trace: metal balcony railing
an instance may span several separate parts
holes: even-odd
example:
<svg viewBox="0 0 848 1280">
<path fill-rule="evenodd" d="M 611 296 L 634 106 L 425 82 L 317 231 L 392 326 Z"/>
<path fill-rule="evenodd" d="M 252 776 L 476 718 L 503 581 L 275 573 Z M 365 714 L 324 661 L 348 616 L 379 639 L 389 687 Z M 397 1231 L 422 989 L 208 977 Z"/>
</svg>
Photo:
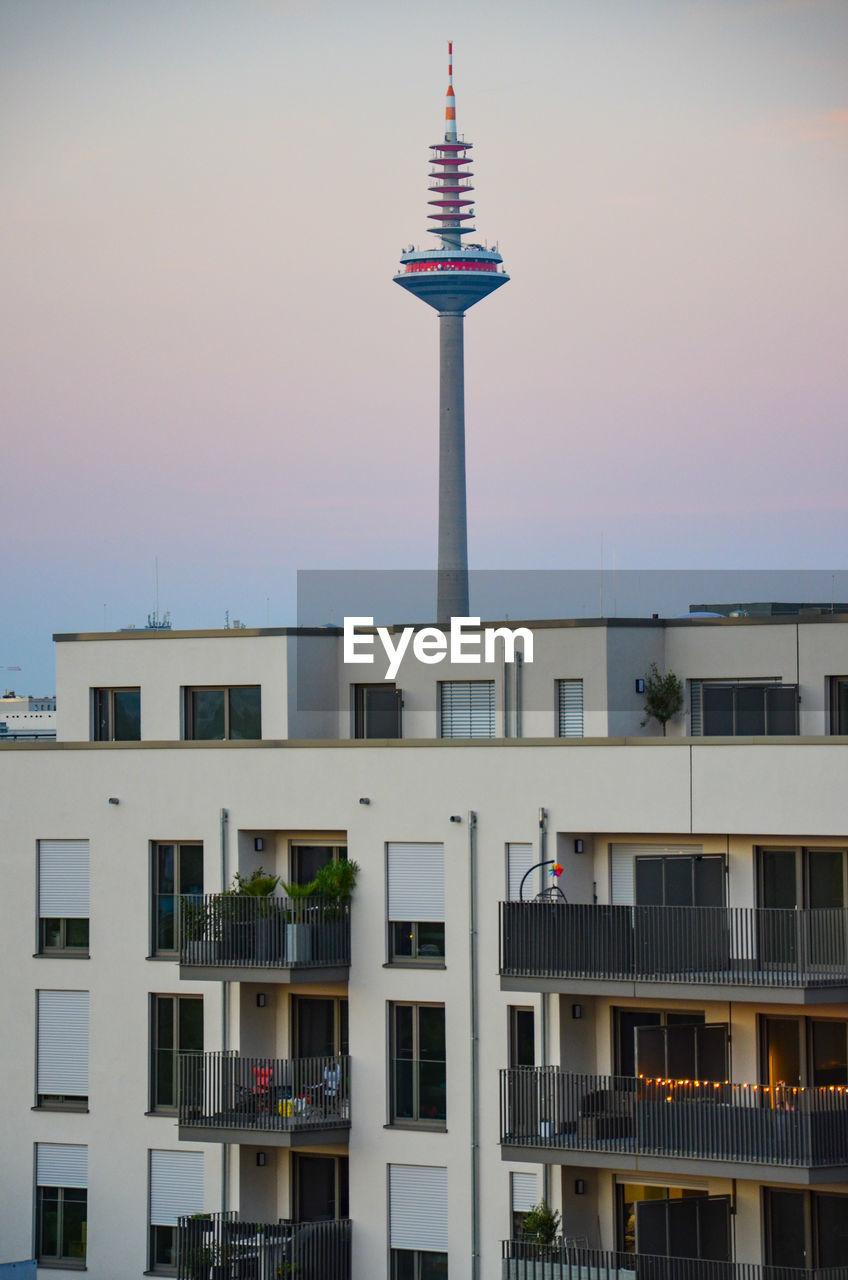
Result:
<svg viewBox="0 0 848 1280">
<path fill-rule="evenodd" d="M 275 1223 L 261 1223 L 240 1220 L 237 1214 L 200 1215 L 179 1218 L 176 1235 L 177 1280 L 278 1280 L 281 1276 L 299 1280 L 351 1280 L 351 1223 L 349 1219 L 308 1222 L 279 1221 Z"/>
<path fill-rule="evenodd" d="M 504 1146 L 537 1147 L 682 1158 L 748 1164 L 810 1168 L 834 1168 L 848 1165 L 848 1087 L 768 1087 L 756 1085 L 566 1073 L 555 1067 L 525 1067 L 501 1071 L 501 1141 Z"/>
<path fill-rule="evenodd" d="M 848 1280 L 848 1265 L 808 1269 L 713 1260 L 602 1251 L 573 1246 L 564 1242 L 548 1246 L 518 1240 L 502 1242 L 502 1280 Z"/>
<path fill-rule="evenodd" d="M 180 964 L 188 966 L 278 968 L 306 968 L 347 966 L 350 962 L 350 905 L 318 897 L 295 900 L 282 897 L 263 898 L 238 895 L 215 894 L 200 896 L 185 896 L 180 899 Z"/>
<path fill-rule="evenodd" d="M 747 907 L 691 907 L 573 904 L 533 901 L 500 903 L 500 973 L 510 977 L 570 978 L 767 987 L 823 987 L 848 985 L 848 908 L 825 908 L 794 910 Z"/>
<path fill-rule="evenodd" d="M 266 1134 L 349 1127 L 350 1122 L 350 1059 L 347 1055 L 293 1059 L 277 1059 L 243 1056 L 234 1052 L 180 1053 L 178 1069 L 178 1124 L 182 1127 L 259 1131 Z"/>
</svg>

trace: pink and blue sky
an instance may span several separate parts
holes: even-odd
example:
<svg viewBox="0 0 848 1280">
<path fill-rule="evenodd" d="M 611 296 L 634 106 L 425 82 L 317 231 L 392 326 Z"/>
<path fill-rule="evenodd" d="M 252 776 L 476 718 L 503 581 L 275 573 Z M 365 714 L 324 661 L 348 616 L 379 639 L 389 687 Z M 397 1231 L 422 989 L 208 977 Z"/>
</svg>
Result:
<svg viewBox="0 0 848 1280">
<path fill-rule="evenodd" d="M 477 568 L 589 568 L 614 555 L 619 569 L 710 567 L 829 568 L 844 566 L 848 398 L 848 4 L 841 0 L 429 0 L 0 0 L 2 256 L 3 588 L 0 679 L 37 694 L 53 688 L 50 632 L 141 624 L 153 605 L 153 560 L 159 556 L 160 604 L 180 627 L 222 625 L 225 611 L 253 625 L 294 623 L 296 568 L 430 568 L 436 555 L 437 317 L 391 283 L 402 245 L 425 242 L 428 145 L 439 138 L 449 37 L 453 39 L 459 127 L 474 144 L 478 237 L 498 241 L 513 282 L 469 315 L 466 338 L 470 559 Z"/>
</svg>

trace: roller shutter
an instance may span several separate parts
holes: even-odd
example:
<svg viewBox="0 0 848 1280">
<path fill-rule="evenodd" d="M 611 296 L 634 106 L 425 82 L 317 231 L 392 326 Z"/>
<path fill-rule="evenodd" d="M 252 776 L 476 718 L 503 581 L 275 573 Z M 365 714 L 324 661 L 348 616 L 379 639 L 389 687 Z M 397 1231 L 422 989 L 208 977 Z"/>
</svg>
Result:
<svg viewBox="0 0 848 1280">
<path fill-rule="evenodd" d="M 89 1086 L 89 993 L 85 991 L 57 991 L 43 990 L 38 993 L 38 1094 L 87 1097 Z"/>
<path fill-rule="evenodd" d="M 507 847 L 507 897 L 509 901 L 520 901 L 520 888 L 523 877 L 533 864 L 534 860 L 534 853 L 532 843 L 509 843 Z M 535 879 L 530 877 L 525 884 L 525 899 L 533 899 L 537 886 Z"/>
<path fill-rule="evenodd" d="M 40 918 L 89 918 L 89 840 L 41 840 L 38 844 L 39 890 L 39 914 Z"/>
<path fill-rule="evenodd" d="M 36 1184 L 41 1187 L 58 1187 L 87 1189 L 87 1146 L 52 1143 L 37 1143 L 36 1148 Z"/>
<path fill-rule="evenodd" d="M 582 737 L 584 733 L 583 722 L 583 681 L 579 679 L 557 680 L 557 736 L 562 737 Z"/>
<path fill-rule="evenodd" d="M 150 1223 L 155 1226 L 176 1226 L 179 1217 L 203 1213 L 204 1160 L 202 1152 L 150 1150 Z"/>
<path fill-rule="evenodd" d="M 447 738 L 455 737 L 470 738 L 493 738 L 495 733 L 495 690 L 494 681 L 440 681 L 440 736 Z"/>
<path fill-rule="evenodd" d="M 389 1165 L 390 1191 L 390 1242 L 392 1248 L 440 1252 L 446 1252 L 448 1247 L 447 1214 L 447 1169 L 442 1167 L 403 1165 Z"/>
</svg>

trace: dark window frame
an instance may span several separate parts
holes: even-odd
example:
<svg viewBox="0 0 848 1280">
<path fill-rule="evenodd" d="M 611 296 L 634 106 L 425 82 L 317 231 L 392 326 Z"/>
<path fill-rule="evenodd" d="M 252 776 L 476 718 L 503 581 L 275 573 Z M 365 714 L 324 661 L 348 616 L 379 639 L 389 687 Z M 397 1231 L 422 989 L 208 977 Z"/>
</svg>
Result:
<svg viewBox="0 0 848 1280">
<path fill-rule="evenodd" d="M 178 957 L 180 944 L 179 933 L 179 901 L 182 896 L 203 897 L 203 842 L 199 840 L 157 840 L 151 842 L 151 859 L 150 888 L 151 892 L 150 921 L 150 952 L 152 956 Z M 201 887 L 198 895 L 181 894 L 183 850 L 199 850 L 201 877 Z M 169 892 L 160 889 L 160 851 L 172 848 L 174 857 L 173 890 Z M 172 912 L 173 946 L 160 945 L 160 928 L 163 922 L 167 922 L 167 916 L 161 909 L 160 899 L 172 899 Z"/>
<path fill-rule="evenodd" d="M 841 712 L 840 704 L 842 700 L 841 692 L 844 688 L 844 696 L 847 705 L 848 704 L 848 675 L 828 676 L 829 729 L 829 735 L 848 735 L 848 706 L 846 705 L 844 718 Z"/>
<path fill-rule="evenodd" d="M 436 967 L 445 967 L 445 921 L 388 921 L 388 948 L 389 964 L 399 964 L 404 965 L 415 964 L 425 968 L 429 965 Z M 437 930 L 441 927 L 441 951 L 422 952 L 422 947 L 435 944 L 420 941 L 420 930 Z M 403 932 L 408 930 L 409 951 L 402 950 L 399 944 L 399 939 Z"/>
<path fill-rule="evenodd" d="M 690 709 L 692 691 L 691 686 L 698 686 L 700 701 L 700 736 L 706 737 L 721 736 L 782 736 L 786 730 L 770 728 L 770 720 L 780 712 L 778 708 L 770 708 L 769 694 L 794 692 L 794 728 L 788 731 L 787 736 L 797 736 L 799 731 L 800 691 L 798 684 L 777 679 L 762 678 L 738 679 L 700 679 L 690 681 Z M 729 690 L 731 697 L 731 725 L 729 734 L 707 728 L 704 695 L 706 690 L 718 691 Z M 739 725 L 740 712 L 739 703 L 740 694 L 751 694 L 757 690 L 762 694 L 763 729 L 760 734 Z"/>
<path fill-rule="evenodd" d="M 448 1274 L 448 1254 L 442 1251 L 414 1250 L 392 1248 L 390 1252 L 391 1280 L 421 1280 L 425 1276 L 424 1267 L 426 1262 L 431 1267 L 436 1259 L 443 1260 L 444 1269 L 440 1274 L 447 1280 Z M 438 1274 L 430 1271 L 429 1276 Z"/>
<path fill-rule="evenodd" d="M 447 1107 L 446 1086 L 447 1082 L 445 1006 L 443 1002 L 423 1001 L 393 1001 L 388 1003 L 389 1111 L 388 1125 L 418 1126 L 442 1130 L 447 1128 Z M 445 1059 L 421 1058 L 421 1009 L 439 1009 L 442 1014 L 442 1035 L 445 1046 Z M 422 1093 L 421 1064 L 441 1065 L 444 1094 L 443 1115 L 422 1114 Z M 411 1071 L 409 1089 L 411 1116 L 398 1114 L 398 1093 L 397 1064 L 405 1062 L 411 1063 Z M 398 1050 L 398 1010 L 411 1010 L 412 1056 L 401 1057 Z"/>
<path fill-rule="evenodd" d="M 46 1187 L 39 1185 L 36 1189 L 36 1210 L 34 1255 L 38 1263 L 47 1267 L 53 1266 L 70 1269 L 84 1269 L 86 1265 L 87 1239 L 87 1188 Z M 62 1252 L 61 1247 L 64 1243 L 65 1229 L 65 1216 L 64 1212 L 65 1198 L 67 1192 L 73 1193 L 73 1197 L 67 1203 L 84 1203 L 85 1209 L 82 1255 L 73 1255 Z M 55 1254 L 45 1254 L 42 1250 L 43 1238 L 45 1226 L 45 1193 L 56 1192 L 57 1234 L 60 1250 Z"/>
<path fill-rule="evenodd" d="M 402 738 L 402 711 L 403 705 L 402 690 L 397 687 L 395 682 L 382 682 L 358 683 L 351 686 L 353 739 L 382 739 L 393 740 Z M 380 734 L 369 732 L 370 713 L 368 704 L 370 691 L 377 691 L 386 695 L 386 701 L 390 700 L 388 695 L 392 695 L 395 703 L 396 723 L 396 732 L 389 734 Z"/>
<path fill-rule="evenodd" d="M 91 741 L 141 741 L 141 721 L 140 686 L 91 687 Z M 115 735 L 116 724 L 115 694 L 137 694 L 138 698 L 137 718 L 138 722 L 138 733 Z"/>
<path fill-rule="evenodd" d="M 90 917 L 39 917 L 38 923 L 39 929 L 38 941 L 39 949 L 38 954 L 59 958 L 63 956 L 88 957 L 90 953 Z M 86 940 L 84 944 L 72 944 L 67 942 L 68 924 L 78 924 L 84 920 L 86 928 Z M 48 927 L 52 921 L 58 924 L 60 941 L 54 945 L 50 945 L 47 941 Z"/>
<path fill-rule="evenodd" d="M 203 1054 L 204 999 L 202 995 L 183 995 L 179 993 L 161 993 L 151 992 L 149 1010 L 149 1109 L 150 1113 L 172 1115 L 177 1113 L 178 1062 L 180 1053 Z M 184 1048 L 180 1043 L 180 1004 L 191 1001 L 199 1003 L 201 1010 L 201 1048 L 193 1050 Z M 169 1053 L 173 1062 L 171 1077 L 173 1102 L 162 1102 L 158 1096 L 158 1066 L 160 1053 Z M 160 1005 L 167 1001 L 173 1002 L 171 1017 L 171 1031 L 172 1045 L 159 1046 L 159 1015 Z"/>
<path fill-rule="evenodd" d="M 262 738 L 261 684 L 215 684 L 185 686 L 183 690 L 183 704 L 184 740 L 193 741 L 256 741 Z M 232 692 L 256 691 L 258 695 L 258 730 L 255 734 L 243 735 L 234 737 L 232 733 L 232 721 L 231 698 Z M 223 697 L 223 734 L 199 738 L 197 731 L 196 697 L 197 693 L 221 693 Z"/>
</svg>

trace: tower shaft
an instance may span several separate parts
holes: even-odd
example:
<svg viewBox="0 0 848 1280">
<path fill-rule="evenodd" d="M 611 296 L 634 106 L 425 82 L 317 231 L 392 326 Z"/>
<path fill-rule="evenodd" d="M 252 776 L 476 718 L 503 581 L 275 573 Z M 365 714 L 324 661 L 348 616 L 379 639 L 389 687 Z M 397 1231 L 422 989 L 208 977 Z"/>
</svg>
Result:
<svg viewBox="0 0 848 1280">
<path fill-rule="evenodd" d="M 437 622 L 447 622 L 453 617 L 468 616 L 469 608 L 466 495 L 464 387 L 464 312 L 443 312 L 439 314 L 440 336 L 439 524 L 438 535 Z"/>
</svg>

